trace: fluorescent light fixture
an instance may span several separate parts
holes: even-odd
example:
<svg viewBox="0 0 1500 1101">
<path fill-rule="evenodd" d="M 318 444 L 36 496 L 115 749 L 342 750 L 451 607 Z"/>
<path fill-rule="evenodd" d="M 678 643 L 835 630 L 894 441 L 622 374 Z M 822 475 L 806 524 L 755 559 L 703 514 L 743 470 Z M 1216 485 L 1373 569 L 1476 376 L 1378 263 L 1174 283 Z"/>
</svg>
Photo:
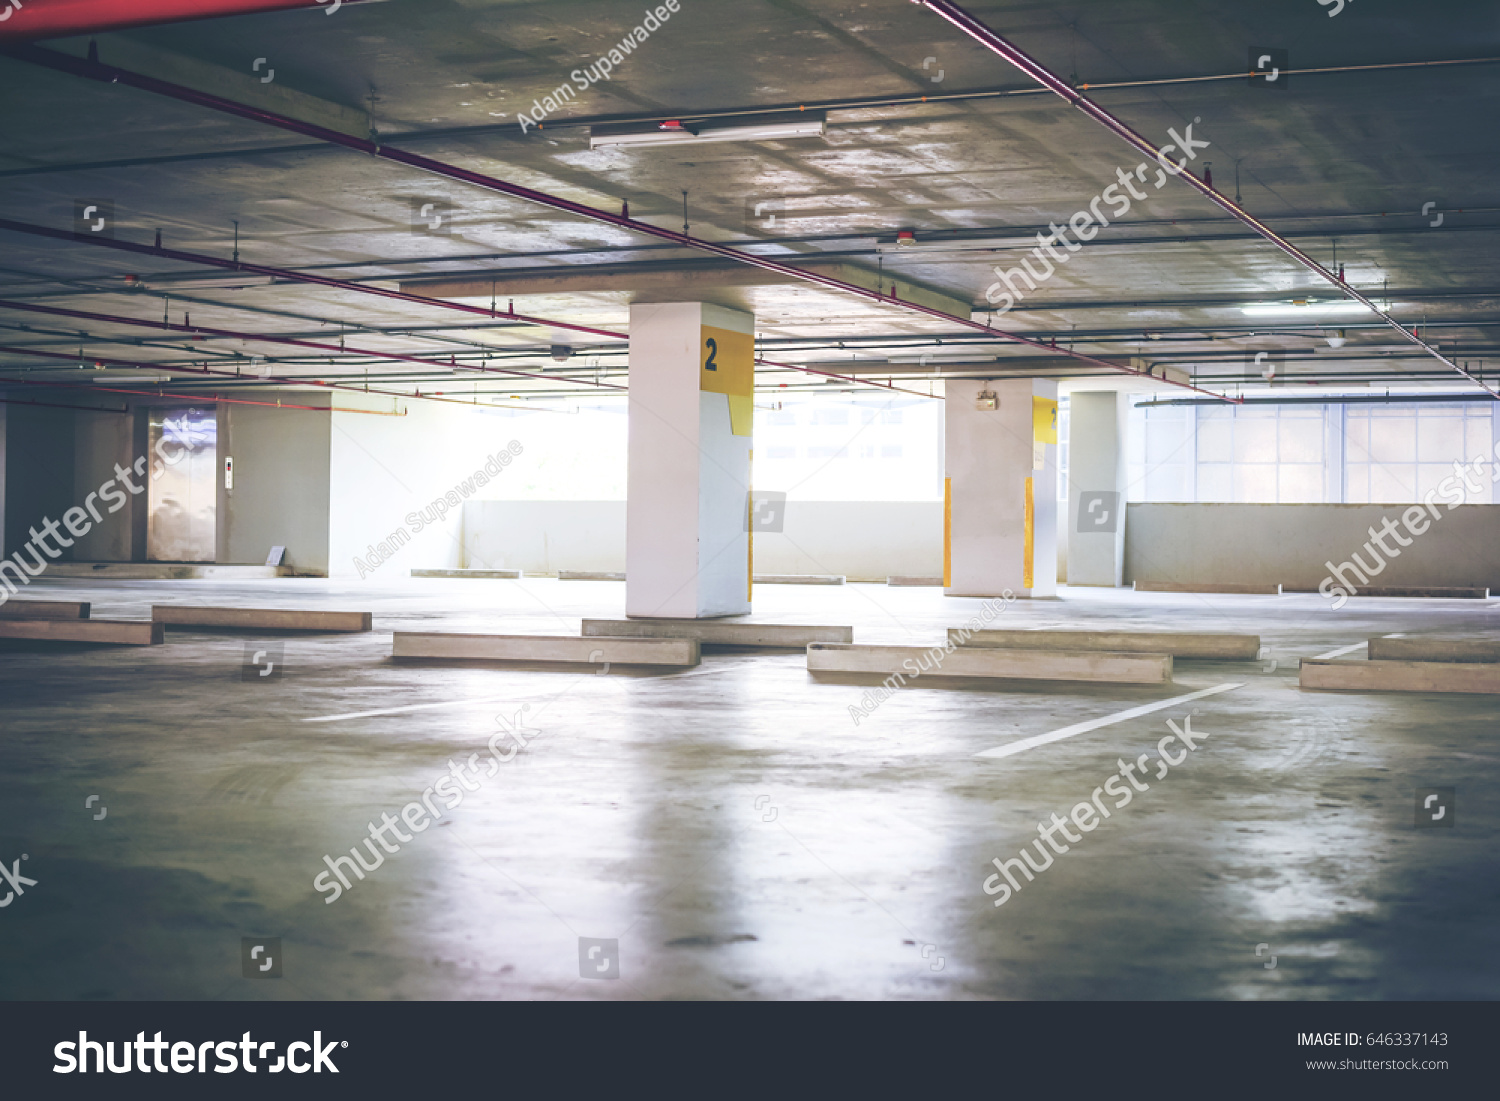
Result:
<svg viewBox="0 0 1500 1101">
<path fill-rule="evenodd" d="M 1303 311 L 1325 314 L 1345 314 L 1368 313 L 1368 308 L 1358 302 L 1343 300 L 1332 300 L 1328 301 L 1306 301 L 1300 304 L 1291 301 L 1278 303 L 1246 305 L 1240 308 L 1243 314 L 1250 316 L 1284 316 L 1296 314 Z"/>
<path fill-rule="evenodd" d="M 271 276 L 226 272 L 217 276 L 189 275 L 180 277 L 169 275 L 155 275 L 149 277 L 134 286 L 153 286 L 159 289 L 226 289 L 256 286 L 265 286 L 273 284 L 276 280 Z"/>
<path fill-rule="evenodd" d="M 996 237 L 963 239 L 957 238 L 938 238 L 924 239 L 919 233 L 909 240 L 901 240 L 894 236 L 876 239 L 877 252 L 890 253 L 991 251 L 999 249 L 1020 248 L 1035 248 L 1037 244 L 1036 237 Z"/>
<path fill-rule="evenodd" d="M 720 142 L 777 140 L 824 136 L 826 132 L 826 113 L 801 111 L 697 120 L 687 117 L 654 123 L 609 124 L 590 127 L 590 148 L 630 145 L 678 145 Z"/>
</svg>

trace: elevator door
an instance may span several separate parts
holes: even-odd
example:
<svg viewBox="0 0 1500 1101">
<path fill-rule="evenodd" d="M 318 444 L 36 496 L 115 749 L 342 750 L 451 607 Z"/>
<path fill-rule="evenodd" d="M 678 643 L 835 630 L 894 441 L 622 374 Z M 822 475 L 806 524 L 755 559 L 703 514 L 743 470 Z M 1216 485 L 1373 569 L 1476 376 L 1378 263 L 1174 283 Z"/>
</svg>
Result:
<svg viewBox="0 0 1500 1101">
<path fill-rule="evenodd" d="M 151 410 L 149 439 L 151 472 L 149 493 L 148 560 L 164 562 L 214 562 L 216 551 L 217 455 L 216 409 L 212 408 L 184 407 Z"/>
</svg>

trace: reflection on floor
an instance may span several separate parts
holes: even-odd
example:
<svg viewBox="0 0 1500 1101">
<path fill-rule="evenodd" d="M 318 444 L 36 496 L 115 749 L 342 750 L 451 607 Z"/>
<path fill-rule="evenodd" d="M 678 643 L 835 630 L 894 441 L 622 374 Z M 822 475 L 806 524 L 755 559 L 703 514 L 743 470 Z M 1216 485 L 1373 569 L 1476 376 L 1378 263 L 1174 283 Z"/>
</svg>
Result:
<svg viewBox="0 0 1500 1101">
<path fill-rule="evenodd" d="M 932 998 L 1493 998 L 1500 990 L 1500 924 L 1494 921 L 1499 750 L 1494 698 L 1302 693 L 1296 661 L 1389 632 L 1500 635 L 1494 605 L 1476 601 L 1356 600 L 1334 613 L 1316 596 L 1181 596 L 1090 590 L 1010 607 L 996 625 L 1259 632 L 1271 653 L 1258 663 L 1178 662 L 1174 684 L 1155 688 L 1023 684 L 1006 691 L 908 687 L 854 722 L 866 686 L 811 682 L 799 653 L 711 653 L 690 673 L 545 672 L 390 661 L 392 629 L 578 633 L 580 617 L 620 617 L 625 587 L 611 582 L 412 580 L 384 583 L 286 579 L 242 582 L 37 582 L 33 596 L 94 601 L 95 615 L 146 618 L 152 601 L 373 610 L 373 635 L 276 637 L 182 630 L 152 650 L 0 643 L 1 888 L 0 997 L 14 999 Z M 758 587 L 757 619 L 854 625 L 856 642 L 938 643 L 981 605 L 928 589 Z M 1200 748 L 1110 817 L 1066 847 L 997 909 L 983 885 L 1056 814 L 1065 819 L 1122 765 L 1148 754 L 1189 714 Z M 993 760 L 977 752 L 1230 682 L 1239 687 Z M 1418 790 L 1452 787 L 1452 827 L 1416 828 Z M 282 954 L 270 980 L 248 962 L 252 944 Z M 249 657 L 279 646 L 282 675 L 261 677 Z"/>
</svg>

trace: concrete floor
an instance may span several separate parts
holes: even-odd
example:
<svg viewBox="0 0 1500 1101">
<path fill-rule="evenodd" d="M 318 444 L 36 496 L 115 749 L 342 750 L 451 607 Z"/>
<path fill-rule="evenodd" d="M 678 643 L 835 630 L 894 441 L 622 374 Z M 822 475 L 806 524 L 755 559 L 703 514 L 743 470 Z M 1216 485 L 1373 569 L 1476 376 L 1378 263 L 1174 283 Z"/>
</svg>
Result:
<svg viewBox="0 0 1500 1101">
<path fill-rule="evenodd" d="M 1302 693 L 1295 660 L 1393 631 L 1500 635 L 1497 603 L 1358 599 L 1334 613 L 1317 596 L 1187 597 L 1090 590 L 1011 607 L 993 625 L 1259 631 L 1277 663 L 1180 663 L 1166 688 L 1027 686 L 904 690 L 856 727 L 848 712 L 866 687 L 812 682 L 800 654 L 708 654 L 699 669 L 675 674 L 568 672 L 392 663 L 390 631 L 409 628 L 577 633 L 579 617 L 623 614 L 623 584 L 587 581 L 40 582 L 32 595 L 94 600 L 96 616 L 147 617 L 149 601 L 372 609 L 375 634 L 285 638 L 285 679 L 242 681 L 247 635 L 182 632 L 152 650 L 0 644 L 0 860 L 37 882 L 0 912 L 0 997 L 7 999 L 476 999 L 480 998 L 1467 999 L 1500 995 L 1496 698 Z M 981 888 L 995 857 L 1013 857 L 1052 811 L 1066 815 L 1126 759 L 1148 752 L 1188 711 L 1209 740 L 997 910 Z M 394 815 L 525 706 L 525 725 L 543 732 L 451 812 L 330 906 L 312 884 L 326 854 L 348 853 L 384 811 Z M 758 619 L 854 624 L 857 641 L 936 642 L 980 606 L 930 589 L 758 587 Z M 994 761 L 975 752 L 1227 681 L 1243 687 Z M 1414 792 L 1425 784 L 1456 787 L 1456 829 L 1415 829 Z M 283 938 L 284 979 L 243 978 L 241 937 Z M 580 978 L 579 937 L 618 939 L 619 981 Z"/>
</svg>

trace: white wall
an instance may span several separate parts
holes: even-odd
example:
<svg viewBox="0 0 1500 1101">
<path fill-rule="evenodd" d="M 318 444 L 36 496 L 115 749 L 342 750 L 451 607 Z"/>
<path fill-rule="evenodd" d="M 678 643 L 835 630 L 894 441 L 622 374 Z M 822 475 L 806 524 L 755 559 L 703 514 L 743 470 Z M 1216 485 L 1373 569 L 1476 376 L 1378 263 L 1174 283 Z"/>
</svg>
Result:
<svg viewBox="0 0 1500 1101">
<path fill-rule="evenodd" d="M 940 577 L 942 570 L 942 502 L 824 502 L 788 501 L 783 534 L 757 533 L 754 544 L 755 573 L 842 574 L 851 578 L 885 579 L 889 575 Z M 544 573 L 566 570 L 621 572 L 625 571 L 625 503 L 618 501 L 478 501 L 465 504 L 464 527 L 465 568 L 513 568 Z M 440 564 L 412 561 L 419 568 Z"/>
<path fill-rule="evenodd" d="M 402 530 L 411 538 L 379 567 L 383 574 L 404 575 L 412 568 L 458 568 L 462 561 L 462 500 L 437 523 L 413 524 L 407 516 L 418 514 L 484 467 L 487 457 L 504 451 L 512 440 L 536 439 L 536 428 L 518 429 L 518 419 L 458 406 L 411 401 L 403 418 L 336 412 L 332 415 L 330 497 L 330 576 L 361 576 L 355 557 L 368 560 L 368 549 Z M 528 456 L 522 443 L 522 455 L 499 476 L 471 494 L 495 497 L 505 492 L 506 481 L 520 478 L 538 449 Z"/>
</svg>

